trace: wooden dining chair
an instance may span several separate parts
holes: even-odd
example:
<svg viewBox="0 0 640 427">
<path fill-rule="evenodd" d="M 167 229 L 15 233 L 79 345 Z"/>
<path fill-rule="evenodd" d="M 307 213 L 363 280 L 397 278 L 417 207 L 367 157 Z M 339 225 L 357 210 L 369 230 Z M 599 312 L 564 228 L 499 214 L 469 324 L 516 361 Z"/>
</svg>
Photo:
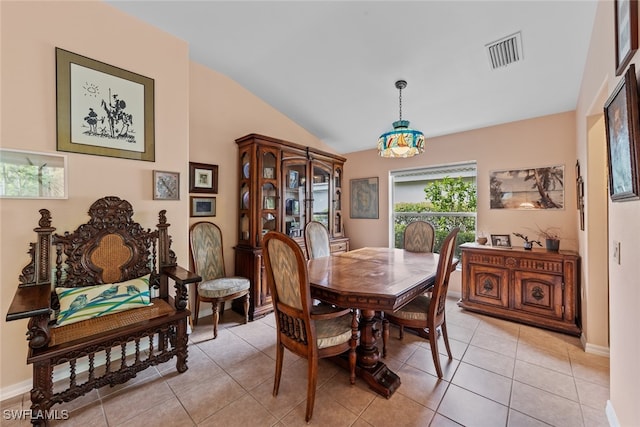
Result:
<svg viewBox="0 0 640 427">
<path fill-rule="evenodd" d="M 449 344 L 446 324 L 445 309 L 446 297 L 448 289 L 456 240 L 460 228 L 456 227 L 448 234 L 443 243 L 440 252 L 435 280 L 430 295 L 424 294 L 417 297 L 399 310 L 392 312 L 385 312 L 385 319 L 400 327 L 400 334 L 398 338 L 402 339 L 405 327 L 416 331 L 418 335 L 429 340 L 434 364 L 439 378 L 443 377 L 438 350 L 438 336 L 437 329 L 440 328 L 449 359 L 453 359 Z M 387 352 L 383 347 L 383 353 Z"/>
<path fill-rule="evenodd" d="M 329 236 L 329 232 L 323 224 L 317 221 L 310 221 L 305 225 L 304 232 L 304 239 L 308 259 L 331 256 Z"/>
<path fill-rule="evenodd" d="M 310 221 L 305 227 L 304 231 L 305 243 L 308 259 L 313 259 L 332 255 L 330 251 L 329 234 L 328 230 L 322 223 L 315 221 Z M 328 304 L 321 301 L 314 301 L 312 308 L 314 313 L 326 312 L 330 311 L 348 313 L 350 309 Z M 381 325 L 383 342 L 383 357 L 386 357 L 385 347 L 384 343 L 388 342 L 389 334 L 389 322 L 384 319 L 384 312 L 377 311 L 375 317 L 376 322 Z"/>
<path fill-rule="evenodd" d="M 352 310 L 347 314 L 332 312 L 320 314 L 313 313 L 306 259 L 300 247 L 294 240 L 282 233 L 270 232 L 265 235 L 263 243 L 263 253 L 267 282 L 271 292 L 276 321 L 277 339 L 276 366 L 273 393 L 276 397 L 279 390 L 285 348 L 297 355 L 306 358 L 308 363 L 306 422 L 312 418 L 318 372 L 318 359 L 335 356 L 348 352 L 351 385 L 355 383 L 356 351 L 358 336 L 358 324 L 356 312 Z"/>
<path fill-rule="evenodd" d="M 211 222 L 202 221 L 193 224 L 190 228 L 189 233 L 190 252 L 193 269 L 202 277 L 202 281 L 196 284 L 195 302 L 194 325 L 197 325 L 199 313 L 200 302 L 212 302 L 213 330 L 214 339 L 217 338 L 218 324 L 220 315 L 220 311 L 224 312 L 224 303 L 229 300 L 244 298 L 244 323 L 248 322 L 250 280 L 246 278 L 237 276 L 227 277 L 225 271 L 222 236 L 220 228 Z"/>
<path fill-rule="evenodd" d="M 312 259 L 330 256 L 329 232 L 323 223 L 315 221 L 311 221 L 304 227 L 304 237 L 306 250 L 308 259 Z M 343 308 L 318 300 L 313 300 L 312 305 L 312 311 L 316 313 L 332 311 L 336 312 L 341 311 L 345 314 L 350 312 L 349 308 Z"/>
<path fill-rule="evenodd" d="M 410 222 L 405 229 L 404 236 L 404 249 L 411 252 L 433 252 L 435 240 L 435 230 L 433 225 L 428 222 L 419 220 L 419 221 Z"/>
</svg>

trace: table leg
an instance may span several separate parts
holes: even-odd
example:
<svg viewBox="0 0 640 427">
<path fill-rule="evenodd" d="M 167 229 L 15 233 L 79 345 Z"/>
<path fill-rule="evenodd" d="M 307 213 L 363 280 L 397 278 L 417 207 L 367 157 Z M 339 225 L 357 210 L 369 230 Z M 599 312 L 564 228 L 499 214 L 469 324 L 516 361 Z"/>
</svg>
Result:
<svg viewBox="0 0 640 427">
<path fill-rule="evenodd" d="M 401 384 L 399 376 L 389 369 L 384 363 L 380 361 L 379 352 L 377 345 L 377 331 L 375 331 L 375 311 L 371 310 L 361 310 L 360 323 L 360 344 L 357 350 L 358 359 L 356 373 L 374 390 L 388 399 Z"/>
</svg>

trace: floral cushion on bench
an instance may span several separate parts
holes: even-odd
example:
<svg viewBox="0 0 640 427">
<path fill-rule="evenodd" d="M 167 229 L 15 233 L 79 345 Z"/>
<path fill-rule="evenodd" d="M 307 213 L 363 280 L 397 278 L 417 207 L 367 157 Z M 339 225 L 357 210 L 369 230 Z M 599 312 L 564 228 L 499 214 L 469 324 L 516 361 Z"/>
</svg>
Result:
<svg viewBox="0 0 640 427">
<path fill-rule="evenodd" d="M 57 316 L 57 326 L 67 325 L 84 320 L 149 305 L 150 301 L 150 290 L 149 281 L 150 275 L 146 275 L 139 278 L 123 282 L 110 284 L 73 288 L 55 288 L 60 304 L 60 310 Z"/>
</svg>

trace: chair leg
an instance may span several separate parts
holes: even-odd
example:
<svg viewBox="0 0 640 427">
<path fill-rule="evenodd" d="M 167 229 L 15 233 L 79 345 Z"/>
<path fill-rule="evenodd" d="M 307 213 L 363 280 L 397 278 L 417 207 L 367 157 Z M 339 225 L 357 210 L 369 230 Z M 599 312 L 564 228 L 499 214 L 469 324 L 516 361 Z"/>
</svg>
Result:
<svg viewBox="0 0 640 427">
<path fill-rule="evenodd" d="M 433 362 L 437 372 L 438 378 L 442 378 L 443 376 L 442 370 L 440 362 L 438 349 L 437 338 L 437 333 L 435 333 L 435 328 L 429 328 L 429 341 L 432 354 Z"/>
<path fill-rule="evenodd" d="M 249 297 L 250 299 L 249 293 L 247 293 L 244 298 L 244 309 L 245 321 L 244 319 L 245 324 L 247 324 L 249 319 L 249 304 L 250 302 Z"/>
<path fill-rule="evenodd" d="M 315 394 L 317 382 L 318 362 L 317 354 L 315 357 L 310 357 L 308 360 L 308 380 L 307 399 L 307 403 L 305 421 L 309 422 L 312 417 L 313 413 L 315 398 Z"/>
<path fill-rule="evenodd" d="M 31 401 L 31 422 L 33 426 L 48 426 L 50 421 L 43 415 L 50 409 L 51 405 L 50 399 L 53 393 L 53 367 L 49 360 L 42 362 L 36 362 L 33 366 L 33 387 L 30 393 Z"/>
<path fill-rule="evenodd" d="M 195 298 L 195 306 L 193 324 L 194 326 L 197 325 L 199 316 L 200 300 L 199 296 L 196 289 Z"/>
<path fill-rule="evenodd" d="M 404 336 L 404 327 L 403 325 L 399 325 L 399 339 L 402 340 Z"/>
<path fill-rule="evenodd" d="M 284 347 L 278 341 L 276 349 L 276 366 L 274 382 L 273 394 L 274 398 L 278 394 L 281 376 L 283 363 L 284 351 Z"/>
<path fill-rule="evenodd" d="M 448 339 L 448 335 L 447 331 L 446 322 L 444 322 L 441 327 L 442 331 L 442 334 L 445 345 L 449 359 L 452 359 L 452 354 L 449 343 Z"/>
<path fill-rule="evenodd" d="M 219 302 L 215 301 L 216 302 L 212 302 L 213 328 L 214 339 L 217 338 L 218 327 L 219 315 Z"/>
<path fill-rule="evenodd" d="M 382 321 L 382 328 L 383 350 L 383 355 L 382 353 L 383 358 L 386 358 L 387 352 L 387 343 L 389 339 L 390 332 L 389 331 L 389 320 L 385 318 L 384 317 L 384 313 L 382 313 L 383 318 Z"/>
<path fill-rule="evenodd" d="M 355 372 L 357 356 L 356 351 L 358 340 L 358 331 L 359 327 L 357 317 L 357 311 L 353 309 L 352 318 L 352 322 L 351 326 L 352 330 L 352 335 L 350 345 L 349 361 L 350 377 L 350 382 L 352 385 L 355 384 L 355 379 L 356 375 Z"/>
<path fill-rule="evenodd" d="M 188 344 L 187 323 L 186 319 L 179 321 L 176 330 L 176 337 L 174 346 L 176 347 L 177 353 L 176 368 L 179 373 L 185 373 L 188 369 L 187 363 L 188 353 Z"/>
</svg>

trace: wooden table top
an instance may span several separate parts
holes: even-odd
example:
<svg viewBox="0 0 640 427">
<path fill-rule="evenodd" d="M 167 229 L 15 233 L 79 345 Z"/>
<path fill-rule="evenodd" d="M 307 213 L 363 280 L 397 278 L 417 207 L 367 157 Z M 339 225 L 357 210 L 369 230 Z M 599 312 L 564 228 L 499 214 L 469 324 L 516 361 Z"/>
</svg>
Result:
<svg viewBox="0 0 640 427">
<path fill-rule="evenodd" d="M 438 254 L 408 252 L 401 249 L 365 247 L 355 250 L 326 257 L 309 260 L 308 265 L 309 279 L 311 286 L 311 297 L 345 307 L 365 309 L 394 311 L 400 308 L 432 286 L 437 270 Z"/>
</svg>

